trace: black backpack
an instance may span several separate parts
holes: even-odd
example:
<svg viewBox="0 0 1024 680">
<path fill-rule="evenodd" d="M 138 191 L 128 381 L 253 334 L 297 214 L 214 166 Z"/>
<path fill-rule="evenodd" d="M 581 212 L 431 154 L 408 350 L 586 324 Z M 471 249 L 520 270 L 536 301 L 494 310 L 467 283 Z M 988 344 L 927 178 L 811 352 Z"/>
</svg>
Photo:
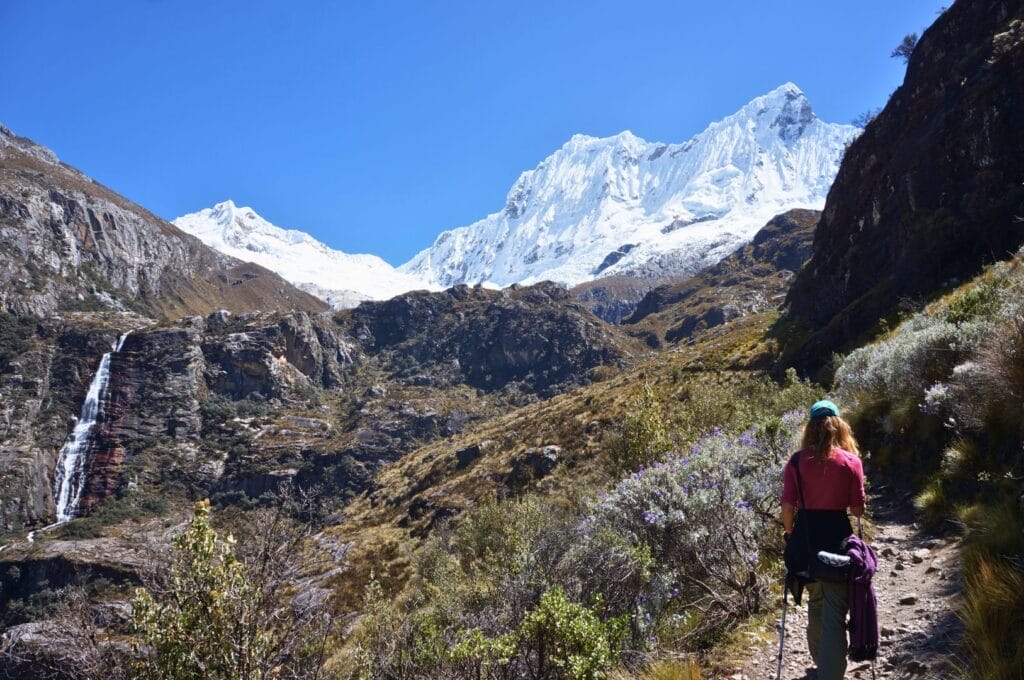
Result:
<svg viewBox="0 0 1024 680">
<path fill-rule="evenodd" d="M 802 486 L 798 452 L 792 455 L 787 464 L 793 467 L 796 477 L 800 503 L 793 531 L 787 542 L 784 553 L 784 559 L 787 571 L 786 581 L 799 605 L 803 584 L 813 581 L 845 582 L 848 578 L 848 568 L 831 559 L 819 559 L 818 552 L 841 554 L 843 541 L 854 532 L 845 510 L 806 510 Z"/>
</svg>

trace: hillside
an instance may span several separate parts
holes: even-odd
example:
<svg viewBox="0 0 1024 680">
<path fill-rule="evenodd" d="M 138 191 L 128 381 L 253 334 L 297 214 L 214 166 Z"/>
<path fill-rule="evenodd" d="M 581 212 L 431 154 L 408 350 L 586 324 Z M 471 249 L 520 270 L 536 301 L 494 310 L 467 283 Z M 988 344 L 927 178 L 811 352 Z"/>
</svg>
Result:
<svg viewBox="0 0 1024 680">
<path fill-rule="evenodd" d="M 751 242 L 716 264 L 687 279 L 654 288 L 640 300 L 634 312 L 623 320 L 625 333 L 645 339 L 654 347 L 664 343 L 673 344 L 690 338 L 699 331 L 717 326 L 744 315 L 780 308 L 795 272 L 799 271 L 809 257 L 814 231 L 821 213 L 809 210 L 792 210 L 775 217 L 756 233 Z"/>
<path fill-rule="evenodd" d="M 217 253 L 129 200 L 110 191 L 81 172 L 59 161 L 53 152 L 0 126 L 0 303 L 0 310 L 42 316 L 58 311 L 130 309 L 155 318 L 172 319 L 224 309 L 237 312 L 292 309 L 318 312 L 326 308 L 321 301 L 295 288 L 267 269 Z"/>
<path fill-rule="evenodd" d="M 942 13 L 911 53 L 906 80 L 864 132 L 822 122 L 792 83 L 775 89 L 683 144 L 651 144 L 628 133 L 605 139 L 577 136 L 517 182 L 501 211 L 442 236 L 398 271 L 376 257 L 348 255 L 228 202 L 179 219 L 210 246 L 263 262 L 291 280 L 216 250 L 58 161 L 51 151 L 0 127 L 0 676 L 81 680 L 153 677 L 512 680 L 645 680 L 772 677 L 784 545 L 779 516 L 782 467 L 799 444 L 810 403 L 834 398 L 856 433 L 870 494 L 864 534 L 879 550 L 880 676 L 1018 680 L 1024 672 L 1024 254 L 1019 216 L 1024 214 L 1024 6 L 1003 0 L 960 1 Z M 786 677 L 799 677 L 807 665 L 803 608 L 790 608 Z M 295 283 L 345 308 L 332 310 Z"/>
</svg>

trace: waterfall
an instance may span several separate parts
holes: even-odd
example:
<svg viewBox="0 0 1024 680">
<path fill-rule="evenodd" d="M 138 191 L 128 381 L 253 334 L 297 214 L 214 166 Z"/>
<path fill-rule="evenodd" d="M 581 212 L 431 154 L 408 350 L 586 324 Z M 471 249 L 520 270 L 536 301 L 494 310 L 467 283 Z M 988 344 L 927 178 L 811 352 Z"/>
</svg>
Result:
<svg viewBox="0 0 1024 680">
<path fill-rule="evenodd" d="M 120 350 L 130 332 L 122 335 L 113 347 L 112 351 L 104 354 L 88 391 L 76 424 L 60 451 L 55 472 L 54 495 L 57 512 L 57 524 L 61 524 L 75 518 L 85 483 L 85 470 L 86 458 L 93 439 L 97 422 L 103 411 L 108 390 L 111 356 Z"/>
</svg>

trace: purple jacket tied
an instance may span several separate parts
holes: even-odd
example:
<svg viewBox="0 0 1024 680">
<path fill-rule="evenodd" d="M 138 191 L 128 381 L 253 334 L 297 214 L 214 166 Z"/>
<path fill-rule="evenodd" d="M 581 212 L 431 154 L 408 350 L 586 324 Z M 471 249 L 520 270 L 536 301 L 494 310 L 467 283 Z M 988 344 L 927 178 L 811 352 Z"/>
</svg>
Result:
<svg viewBox="0 0 1024 680">
<path fill-rule="evenodd" d="M 872 578 L 877 569 L 877 555 L 861 538 L 851 535 L 843 542 L 843 550 L 851 559 L 848 587 L 848 600 L 850 617 L 849 626 L 849 658 L 854 661 L 867 661 L 876 659 L 879 641 L 876 597 L 872 583 Z"/>
</svg>

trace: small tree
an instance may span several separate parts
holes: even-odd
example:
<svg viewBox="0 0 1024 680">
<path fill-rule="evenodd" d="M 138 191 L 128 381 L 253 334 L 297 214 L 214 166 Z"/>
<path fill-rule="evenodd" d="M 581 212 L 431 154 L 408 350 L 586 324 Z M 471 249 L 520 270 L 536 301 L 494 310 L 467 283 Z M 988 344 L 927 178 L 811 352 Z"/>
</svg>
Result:
<svg viewBox="0 0 1024 680">
<path fill-rule="evenodd" d="M 904 60 L 904 63 L 908 63 L 912 53 L 915 48 L 918 41 L 918 35 L 915 31 L 904 36 L 899 45 L 894 49 L 890 55 L 891 58 L 900 58 Z"/>
<path fill-rule="evenodd" d="M 315 678 L 321 674 L 330 622 L 325 599 L 316 595 L 291 598 L 284 592 L 301 559 L 308 528 L 292 521 L 282 509 L 257 511 L 243 550 L 239 550 L 232 535 L 221 538 L 210 525 L 210 501 L 199 502 L 188 528 L 173 540 L 171 558 L 146 579 L 145 588 L 137 588 L 132 605 L 132 642 L 135 672 L 138 677 L 158 677 L 170 680 L 201 677 L 231 680 L 274 678 Z"/>
<path fill-rule="evenodd" d="M 254 606 L 259 598 L 258 590 L 248 580 L 245 568 L 234 553 L 234 538 L 230 535 L 221 540 L 209 524 L 210 503 L 205 501 L 196 505 L 194 517 L 186 530 L 174 539 L 174 557 L 167 580 L 160 584 L 156 597 L 146 589 L 138 588 L 132 606 L 133 623 L 138 635 L 135 648 L 142 658 L 139 671 L 149 671 L 162 678 L 189 678 L 194 677 L 243 678 L 256 677 L 256 671 L 271 645 L 270 635 L 254 625 Z"/>
<path fill-rule="evenodd" d="M 603 623 L 594 612 L 583 605 L 569 600 L 561 587 L 555 586 L 542 596 L 538 605 L 525 616 L 520 626 L 520 643 L 525 649 L 529 677 L 543 680 L 559 678 L 574 680 L 597 680 L 605 677 L 618 661 L 618 648 L 626 633 L 626 617 L 620 617 Z"/>
<path fill-rule="evenodd" d="M 859 114 L 852 119 L 852 124 L 860 128 L 866 128 L 868 124 L 876 118 L 881 109 L 875 108 L 877 109 L 869 109 Z"/>
</svg>

